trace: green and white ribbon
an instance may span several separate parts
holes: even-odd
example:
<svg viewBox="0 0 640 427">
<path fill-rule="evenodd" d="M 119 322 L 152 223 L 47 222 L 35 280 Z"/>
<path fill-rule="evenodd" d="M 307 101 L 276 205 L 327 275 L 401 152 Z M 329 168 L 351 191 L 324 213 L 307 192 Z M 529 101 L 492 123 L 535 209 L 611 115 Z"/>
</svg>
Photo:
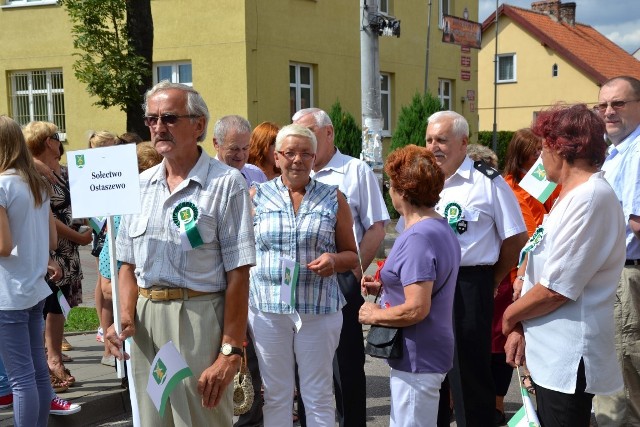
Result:
<svg viewBox="0 0 640 427">
<path fill-rule="evenodd" d="M 458 203 L 454 202 L 449 202 L 446 206 L 443 213 L 445 218 L 450 226 L 456 234 L 460 234 L 458 230 L 458 223 L 462 217 L 463 212 L 461 207 Z"/>
<path fill-rule="evenodd" d="M 521 266 L 527 253 L 531 251 L 537 247 L 542 241 L 545 234 L 545 231 L 542 225 L 539 225 L 536 229 L 523 248 L 520 253 L 518 265 L 519 268 Z"/>
<path fill-rule="evenodd" d="M 204 243 L 197 227 L 198 211 L 195 205 L 191 202 L 180 202 L 173 211 L 173 222 L 179 227 L 181 243 L 183 250 L 187 251 L 196 248 Z"/>
</svg>

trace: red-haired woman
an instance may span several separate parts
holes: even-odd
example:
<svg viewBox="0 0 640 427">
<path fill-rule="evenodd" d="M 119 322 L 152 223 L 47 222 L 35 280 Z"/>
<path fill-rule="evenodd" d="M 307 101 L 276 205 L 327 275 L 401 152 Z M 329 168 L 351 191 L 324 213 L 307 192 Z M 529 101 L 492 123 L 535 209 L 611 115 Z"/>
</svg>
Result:
<svg viewBox="0 0 640 427">
<path fill-rule="evenodd" d="M 264 122 L 255 127 L 251 135 L 250 140 L 249 156 L 247 163 L 257 166 L 262 170 L 269 180 L 279 176 L 281 172 L 275 162 L 274 153 L 276 136 L 279 130 L 278 126 L 271 122 Z"/>
<path fill-rule="evenodd" d="M 389 191 L 394 207 L 405 218 L 405 229 L 396 240 L 377 281 L 371 276 L 364 276 L 362 282 L 363 292 L 376 295 L 382 286 L 380 306 L 366 301 L 359 312 L 360 323 L 402 328 L 403 353 L 401 358 L 388 360 L 390 367 L 391 405 L 390 426 L 436 426 L 440 386 L 447 372 L 452 368 L 454 346 L 453 323 L 453 300 L 461 254 L 460 245 L 448 222 L 434 210 L 445 181 L 444 175 L 433 154 L 427 148 L 410 145 L 389 154 L 385 166 L 385 171 L 389 177 Z"/>
<path fill-rule="evenodd" d="M 613 306 L 616 288 L 625 259 L 625 221 L 617 197 L 599 170 L 605 158 L 605 124 L 599 116 L 584 104 L 557 108 L 539 114 L 532 131 L 542 139 L 542 160 L 548 179 L 562 185 L 558 199 L 541 226 L 527 244 L 529 249 L 522 296 L 507 308 L 503 316 L 503 333 L 507 336 L 507 361 L 520 365 L 523 361 L 524 340 L 526 340 L 526 361 L 534 383 L 539 417 L 543 426 L 589 426 L 593 394 L 612 394 L 622 388 L 621 372 L 615 356 Z"/>
</svg>

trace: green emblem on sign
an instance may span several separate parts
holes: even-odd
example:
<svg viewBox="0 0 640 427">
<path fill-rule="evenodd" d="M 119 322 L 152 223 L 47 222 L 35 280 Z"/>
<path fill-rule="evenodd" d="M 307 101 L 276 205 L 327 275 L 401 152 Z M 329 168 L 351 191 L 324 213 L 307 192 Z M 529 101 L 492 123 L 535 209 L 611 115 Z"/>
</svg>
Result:
<svg viewBox="0 0 640 427">
<path fill-rule="evenodd" d="M 196 221 L 198 217 L 198 211 L 195 205 L 191 202 L 180 202 L 176 207 L 173 212 L 172 218 L 174 223 L 179 227 L 181 223 L 184 224 L 188 224 Z"/>
<path fill-rule="evenodd" d="M 546 178 L 546 172 L 542 164 L 539 164 L 536 168 L 532 173 L 533 177 L 539 180 L 540 181 L 544 181 Z"/>
<path fill-rule="evenodd" d="M 286 267 L 285 272 L 285 282 L 286 284 L 290 284 L 291 282 L 291 272 L 290 268 Z"/>
<path fill-rule="evenodd" d="M 75 155 L 75 159 L 76 165 L 78 168 L 81 168 L 85 166 L 85 159 L 84 155 Z"/>
<path fill-rule="evenodd" d="M 158 359 L 158 360 L 153 370 L 153 375 L 154 379 L 158 385 L 161 385 L 166 381 L 167 377 L 166 373 L 167 369 L 165 365 L 161 359 Z"/>
</svg>

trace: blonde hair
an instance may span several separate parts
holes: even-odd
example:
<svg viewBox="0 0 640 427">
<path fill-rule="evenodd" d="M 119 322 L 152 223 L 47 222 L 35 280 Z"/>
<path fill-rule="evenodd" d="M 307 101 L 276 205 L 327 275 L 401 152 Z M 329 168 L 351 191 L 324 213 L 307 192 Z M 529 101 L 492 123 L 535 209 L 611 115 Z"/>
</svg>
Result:
<svg viewBox="0 0 640 427">
<path fill-rule="evenodd" d="M 142 142 L 136 145 L 136 151 L 138 160 L 138 164 L 139 172 L 140 173 L 162 162 L 163 158 L 157 151 L 153 145 L 148 141 Z"/>
<path fill-rule="evenodd" d="M 115 145 L 119 142 L 117 135 L 107 131 L 100 131 L 94 132 L 92 131 L 88 139 L 88 144 L 89 148 L 95 148 Z"/>
<path fill-rule="evenodd" d="M 47 139 L 57 133 L 58 129 L 56 125 L 50 122 L 34 121 L 25 125 L 22 131 L 24 139 L 29 150 L 34 157 L 38 157 L 44 152 L 46 147 L 45 143 Z"/>
<path fill-rule="evenodd" d="M 0 115 L 0 173 L 3 173 L 10 169 L 14 169 L 16 174 L 20 176 L 27 184 L 32 194 L 36 208 L 42 204 L 48 194 L 48 185 L 40 175 L 35 168 L 32 157 L 29 152 L 23 132 L 18 124 L 12 119 L 4 115 Z"/>
</svg>

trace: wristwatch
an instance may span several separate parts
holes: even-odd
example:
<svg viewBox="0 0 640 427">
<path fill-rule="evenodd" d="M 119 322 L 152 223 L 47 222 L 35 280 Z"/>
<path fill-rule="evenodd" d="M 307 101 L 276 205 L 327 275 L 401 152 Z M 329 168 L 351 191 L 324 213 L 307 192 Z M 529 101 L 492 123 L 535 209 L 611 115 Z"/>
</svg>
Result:
<svg viewBox="0 0 640 427">
<path fill-rule="evenodd" d="M 221 353 L 225 356 L 229 356 L 233 354 L 240 355 L 242 355 L 242 349 L 238 347 L 233 347 L 231 344 L 227 343 L 223 343 L 220 348 L 220 353 Z"/>
</svg>

